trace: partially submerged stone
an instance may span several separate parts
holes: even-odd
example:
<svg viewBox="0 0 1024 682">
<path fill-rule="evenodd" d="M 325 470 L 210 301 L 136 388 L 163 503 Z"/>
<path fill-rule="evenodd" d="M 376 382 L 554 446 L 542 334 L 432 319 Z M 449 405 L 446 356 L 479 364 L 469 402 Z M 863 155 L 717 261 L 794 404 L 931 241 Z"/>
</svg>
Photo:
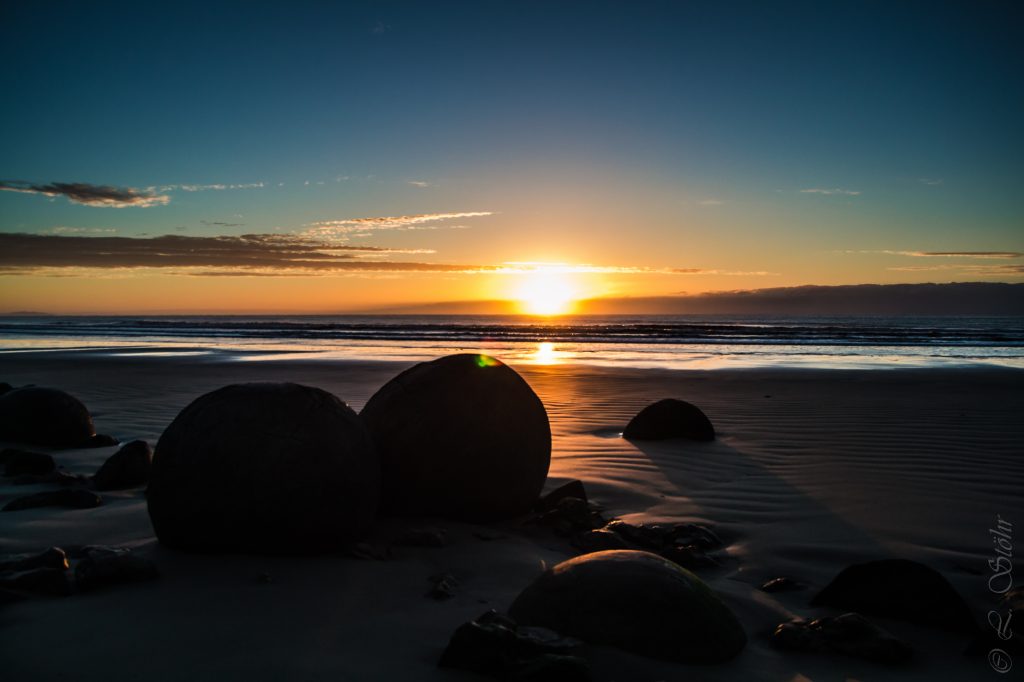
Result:
<svg viewBox="0 0 1024 682">
<path fill-rule="evenodd" d="M 907 621 L 956 632 L 976 633 L 977 625 L 967 604 L 948 581 L 937 571 L 917 562 L 903 559 L 888 559 L 852 565 L 843 570 L 812 600 L 811 604 L 853 610 L 861 613 Z"/>
<path fill-rule="evenodd" d="M 508 614 L 519 623 L 542 626 L 593 643 L 615 646 L 634 653 L 664 660 L 705 663 L 723 662 L 735 657 L 745 646 L 746 636 L 736 617 L 714 592 L 694 574 L 662 557 L 646 552 L 627 550 L 613 550 L 583 555 L 561 563 L 542 574 L 516 598 Z"/>
<path fill-rule="evenodd" d="M 698 441 L 712 441 L 715 437 L 714 426 L 700 409 L 691 403 L 676 399 L 663 399 L 644 408 L 631 420 L 623 432 L 623 437 L 630 440 L 660 440 L 672 438 L 685 438 Z"/>
<path fill-rule="evenodd" d="M 544 628 L 519 626 L 513 619 L 492 610 L 459 627 L 453 635 L 439 662 L 439 667 L 469 670 L 501 680 L 579 682 L 591 680 L 586 661 L 571 654 L 581 642 Z"/>
<path fill-rule="evenodd" d="M 527 513 L 537 501 L 547 475 L 550 459 L 551 433 L 544 405 L 526 382 L 512 368 L 489 356 L 460 353 L 421 363 L 396 376 L 371 397 L 361 413 L 382 461 L 384 510 L 398 515 L 437 516 L 475 522 L 507 519 Z"/>
<path fill-rule="evenodd" d="M 759 589 L 765 592 L 772 593 L 795 591 L 804 589 L 804 584 L 784 576 L 771 579 L 766 581 L 760 585 Z"/>
<path fill-rule="evenodd" d="M 64 550 L 58 547 L 50 547 L 43 552 L 25 557 L 7 559 L 0 562 L 0 573 L 17 572 L 41 568 L 53 568 L 65 571 L 69 566 L 67 556 Z"/>
<path fill-rule="evenodd" d="M 93 477 L 93 485 L 100 491 L 125 489 L 143 486 L 148 482 L 153 454 L 152 448 L 145 440 L 136 440 L 126 444 L 107 459 Z"/>
<path fill-rule="evenodd" d="M 0 461 L 4 466 L 4 476 L 11 477 L 31 475 L 32 476 L 43 476 L 51 474 L 56 471 L 56 463 L 52 456 L 48 454 L 16 449 L 4 449 L 0 454 Z"/>
<path fill-rule="evenodd" d="M 539 499 L 535 507 L 535 510 L 542 513 L 554 509 L 562 499 L 571 498 L 579 499 L 585 502 L 589 501 L 585 488 L 582 482 L 578 480 L 572 480 L 551 491 Z"/>
<path fill-rule="evenodd" d="M 79 561 L 74 570 L 75 580 L 79 590 L 88 591 L 108 586 L 152 580 L 159 576 L 159 571 L 153 562 L 130 551 L 105 548 L 93 548 Z"/>
<path fill-rule="evenodd" d="M 812 653 L 841 654 L 887 664 L 897 664 L 907 662 L 913 655 L 913 649 L 909 645 L 856 613 L 848 613 L 832 618 L 821 618 L 812 620 L 800 619 L 781 624 L 775 630 L 771 639 L 772 645 L 780 649 Z"/>
<path fill-rule="evenodd" d="M 160 438 L 153 459 L 147 496 L 149 515 L 160 542 L 171 547 L 199 551 L 237 551 L 259 553 L 312 553 L 336 550 L 364 536 L 376 514 L 379 491 L 379 463 L 365 427 L 354 412 L 334 396 L 320 389 L 289 383 L 233 384 L 198 398 L 177 416 Z"/>
<path fill-rule="evenodd" d="M 86 407 L 77 399 L 66 392 L 51 388 L 27 386 L 8 391 L 0 395 L 0 440 L 11 441 L 53 447 L 82 447 L 87 445 L 95 434 L 92 418 Z"/>
</svg>

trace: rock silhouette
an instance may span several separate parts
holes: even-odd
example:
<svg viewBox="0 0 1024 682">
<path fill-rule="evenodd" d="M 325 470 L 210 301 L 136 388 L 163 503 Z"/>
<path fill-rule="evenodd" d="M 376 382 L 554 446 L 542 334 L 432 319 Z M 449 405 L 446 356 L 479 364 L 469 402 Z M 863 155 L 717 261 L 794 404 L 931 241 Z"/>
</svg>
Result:
<svg viewBox="0 0 1024 682">
<path fill-rule="evenodd" d="M 513 369 L 486 355 L 459 354 L 416 365 L 391 380 L 371 398 L 361 413 L 382 460 L 384 508 L 393 514 L 436 515 L 466 521 L 488 521 L 504 519 L 527 513 L 538 500 L 550 464 L 551 434 L 545 407 L 527 383 Z"/>
<path fill-rule="evenodd" d="M 51 447 L 82 447 L 88 445 L 96 433 L 89 411 L 79 400 L 67 393 L 56 389 L 30 386 L 10 390 L 0 395 L 0 440 L 5 440 Z"/>
<path fill-rule="evenodd" d="M 713 425 L 703 412 L 693 404 L 677 399 L 663 399 L 644 408 L 630 421 L 623 433 L 624 438 L 632 440 L 660 440 L 680 437 L 698 441 L 712 441 L 716 437 Z"/>
<path fill-rule="evenodd" d="M 631 550 L 611 550 L 583 555 L 561 563 L 541 575 L 516 598 L 508 614 L 520 624 L 542 626 L 592 643 L 612 645 L 644 656 L 671 661 L 709 663 L 726 661 L 736 656 L 745 646 L 746 636 L 736 617 L 713 591 L 695 575 L 672 562 L 651 553 Z"/>
<path fill-rule="evenodd" d="M 228 386 L 202 396 L 184 409 L 161 435 L 153 458 L 147 497 L 150 517 L 159 540 L 167 546 L 198 551 L 235 551 L 261 553 L 314 553 L 336 549 L 364 534 L 375 515 L 379 493 L 379 466 L 365 428 L 355 413 L 333 395 L 319 389 L 288 383 L 253 383 Z"/>
</svg>

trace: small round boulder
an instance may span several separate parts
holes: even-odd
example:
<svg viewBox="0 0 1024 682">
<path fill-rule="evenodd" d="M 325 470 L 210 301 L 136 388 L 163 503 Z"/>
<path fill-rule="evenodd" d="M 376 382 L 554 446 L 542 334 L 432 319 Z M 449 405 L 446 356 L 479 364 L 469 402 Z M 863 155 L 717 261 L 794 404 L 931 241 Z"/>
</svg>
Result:
<svg viewBox="0 0 1024 682">
<path fill-rule="evenodd" d="M 7 391 L 0 396 L 0 440 L 13 441 L 51 447 L 83 447 L 96 435 L 90 413 L 80 401 L 66 392 L 50 388 L 27 386 Z"/>
<path fill-rule="evenodd" d="M 518 596 L 508 613 L 520 625 L 540 626 L 593 643 L 615 646 L 630 652 L 657 659 L 681 662 L 704 663 L 724 662 L 738 655 L 747 642 L 744 630 L 734 615 L 715 593 L 695 575 L 672 562 L 647 552 L 628 550 L 610 550 L 583 555 L 561 563 L 546 571 Z"/>
<path fill-rule="evenodd" d="M 379 492 L 379 465 L 364 425 L 348 406 L 324 390 L 290 383 L 233 384 L 202 396 L 183 410 L 160 436 L 153 459 L 147 496 L 149 514 L 159 540 L 167 546 L 196 551 L 234 551 L 258 553 L 313 553 L 334 550 L 363 535 L 375 516 Z"/>
<path fill-rule="evenodd" d="M 712 423 L 698 407 L 686 401 L 675 399 L 663 399 L 644 408 L 630 421 L 623 433 L 624 438 L 632 440 L 660 440 L 680 437 L 698 441 L 711 441 L 715 439 L 715 432 Z"/>
<path fill-rule="evenodd" d="M 505 519 L 527 513 L 538 499 L 550 465 L 551 435 L 547 414 L 538 396 L 513 369 L 486 355 L 459 354 L 416 365 L 391 380 L 370 399 L 361 413 L 381 458 L 383 477 L 383 508 L 393 514 L 435 516 L 477 522 Z"/>
</svg>

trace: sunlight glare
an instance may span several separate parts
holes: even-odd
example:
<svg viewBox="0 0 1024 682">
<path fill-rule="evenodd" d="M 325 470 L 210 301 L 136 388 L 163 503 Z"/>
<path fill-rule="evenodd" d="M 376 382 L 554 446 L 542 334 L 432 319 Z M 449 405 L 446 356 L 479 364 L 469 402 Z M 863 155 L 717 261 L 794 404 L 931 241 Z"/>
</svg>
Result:
<svg viewBox="0 0 1024 682">
<path fill-rule="evenodd" d="M 572 311 L 576 293 L 572 284 L 563 273 L 542 270 L 529 274 L 518 291 L 516 296 L 523 312 L 529 314 L 545 316 L 549 316 L 566 314 Z"/>
</svg>

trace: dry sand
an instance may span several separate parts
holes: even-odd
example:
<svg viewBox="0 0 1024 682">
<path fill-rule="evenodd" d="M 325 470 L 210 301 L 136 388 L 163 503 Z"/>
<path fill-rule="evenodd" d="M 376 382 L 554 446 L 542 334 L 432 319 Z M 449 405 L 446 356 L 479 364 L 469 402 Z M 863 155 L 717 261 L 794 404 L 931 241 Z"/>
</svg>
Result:
<svg viewBox="0 0 1024 682">
<path fill-rule="evenodd" d="M 555 436 L 549 487 L 579 477 L 608 514 L 634 521 L 694 521 L 712 525 L 727 542 L 728 559 L 722 569 L 699 572 L 738 614 L 751 640 L 737 660 L 716 667 L 667 664 L 599 647 L 584 649 L 598 680 L 1001 680 L 984 659 L 963 657 L 964 638 L 893 620 L 875 619 L 918 651 L 909 667 L 889 668 L 851 658 L 777 652 L 766 644 L 769 631 L 792 615 L 811 616 L 837 613 L 807 606 L 811 596 L 849 563 L 900 556 L 924 562 L 943 573 L 970 603 L 980 623 L 997 600 L 987 587 L 990 534 L 997 514 L 1024 530 L 1024 372 L 992 369 L 660 371 L 558 366 L 517 366 L 545 402 Z M 162 549 L 152 535 L 142 490 L 104 494 L 106 505 L 92 510 L 37 509 L 0 515 L 0 553 L 31 551 L 49 546 L 92 543 L 136 546 L 159 564 L 161 580 L 72 597 L 34 600 L 0 608 L 0 675 L 6 680 L 474 680 L 473 674 L 435 668 L 437 660 L 456 626 L 490 608 L 503 609 L 540 570 L 571 555 L 562 540 L 511 524 L 486 529 L 493 539 L 476 537 L 482 527 L 439 521 L 453 542 L 446 548 L 396 548 L 390 562 L 330 557 L 195 556 Z M 0 354 L 0 380 L 60 387 L 76 395 L 93 411 L 98 432 L 155 443 L 164 427 L 194 397 L 230 382 L 286 379 L 325 388 L 359 409 L 377 388 L 406 365 L 397 363 L 234 361 L 205 356 L 163 357 L 64 352 Z M 702 406 L 720 433 L 716 442 L 705 444 L 676 441 L 637 446 L 617 436 L 630 417 L 646 404 L 662 397 L 680 397 Z M 52 451 L 70 473 L 93 473 L 114 449 Z M 426 597 L 429 576 L 445 571 L 461 581 L 456 598 L 439 602 Z M 762 581 L 779 575 L 805 581 L 809 590 L 770 596 L 756 588 Z M 41 489 L 2 483 L 0 503 Z M 389 521 L 378 532 L 385 539 L 403 524 Z"/>
</svg>

